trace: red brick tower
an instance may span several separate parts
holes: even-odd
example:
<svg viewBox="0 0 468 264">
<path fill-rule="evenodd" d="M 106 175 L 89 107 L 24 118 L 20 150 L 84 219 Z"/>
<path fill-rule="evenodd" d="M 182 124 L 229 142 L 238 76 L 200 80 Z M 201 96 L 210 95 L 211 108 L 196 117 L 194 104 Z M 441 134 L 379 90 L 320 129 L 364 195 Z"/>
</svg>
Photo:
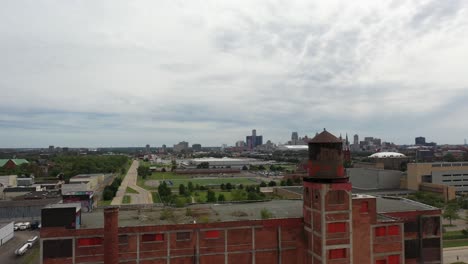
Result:
<svg viewBox="0 0 468 264">
<path fill-rule="evenodd" d="M 343 154 L 342 141 L 325 130 L 309 141 L 309 155 L 308 176 L 303 178 L 304 194 L 304 213 L 305 231 L 308 243 L 305 263 L 310 264 L 317 264 L 334 263 L 338 264 L 352 263 L 352 207 L 351 186 L 346 175 L 343 165 Z"/>
</svg>

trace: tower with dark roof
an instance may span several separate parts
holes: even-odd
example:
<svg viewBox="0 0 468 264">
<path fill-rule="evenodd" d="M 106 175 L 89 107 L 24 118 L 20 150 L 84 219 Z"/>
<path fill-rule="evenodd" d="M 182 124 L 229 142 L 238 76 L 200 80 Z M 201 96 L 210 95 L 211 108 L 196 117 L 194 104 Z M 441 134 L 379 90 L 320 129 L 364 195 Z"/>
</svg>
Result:
<svg viewBox="0 0 468 264">
<path fill-rule="evenodd" d="M 303 180 L 304 193 L 303 197 L 304 201 L 304 230 L 307 236 L 308 245 L 307 256 L 307 263 L 316 263 L 320 264 L 340 262 L 338 263 L 351 263 L 352 256 L 352 210 L 351 187 L 343 165 L 343 143 L 340 139 L 325 130 L 309 141 L 309 155 L 308 174 Z"/>
</svg>

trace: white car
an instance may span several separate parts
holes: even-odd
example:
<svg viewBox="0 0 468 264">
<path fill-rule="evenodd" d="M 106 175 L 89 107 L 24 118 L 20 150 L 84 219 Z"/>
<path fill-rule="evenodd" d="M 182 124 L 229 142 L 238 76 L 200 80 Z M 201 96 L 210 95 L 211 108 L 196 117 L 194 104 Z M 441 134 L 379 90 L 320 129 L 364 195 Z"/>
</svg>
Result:
<svg viewBox="0 0 468 264">
<path fill-rule="evenodd" d="M 20 222 L 18 222 L 14 224 L 14 231 L 18 231 L 20 228 L 20 226 L 24 223 Z"/>
</svg>

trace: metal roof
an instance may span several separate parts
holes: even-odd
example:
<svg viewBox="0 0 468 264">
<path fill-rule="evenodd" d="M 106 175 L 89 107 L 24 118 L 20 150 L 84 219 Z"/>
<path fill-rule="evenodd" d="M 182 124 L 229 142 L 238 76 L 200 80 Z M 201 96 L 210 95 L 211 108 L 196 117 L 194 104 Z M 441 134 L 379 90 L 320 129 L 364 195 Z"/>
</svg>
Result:
<svg viewBox="0 0 468 264">
<path fill-rule="evenodd" d="M 332 134 L 325 130 L 324 130 L 309 141 L 309 143 L 343 143 L 341 142 L 343 141 L 336 137 Z"/>
</svg>

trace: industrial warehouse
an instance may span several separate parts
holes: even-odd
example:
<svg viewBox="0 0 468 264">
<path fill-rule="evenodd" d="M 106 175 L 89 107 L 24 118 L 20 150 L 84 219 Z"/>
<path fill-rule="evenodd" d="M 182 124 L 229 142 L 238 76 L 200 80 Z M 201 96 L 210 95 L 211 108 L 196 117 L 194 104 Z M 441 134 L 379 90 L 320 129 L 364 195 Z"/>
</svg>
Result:
<svg viewBox="0 0 468 264">
<path fill-rule="evenodd" d="M 442 263 L 440 209 L 402 198 L 353 195 L 351 184 L 343 166 L 343 154 L 342 141 L 328 132 L 324 131 L 308 142 L 309 152 L 308 175 L 303 178 L 303 200 L 292 200 L 231 204 L 194 205 L 183 208 L 162 208 L 142 206 L 137 208 L 111 206 L 82 215 L 80 203 L 46 207 L 42 211 L 41 248 L 41 263 L 103 263 L 107 264 L 122 263 L 159 263 L 256 263 L 300 263 L 308 264 L 341 263 L 377 264 L 422 263 Z"/>
</svg>

